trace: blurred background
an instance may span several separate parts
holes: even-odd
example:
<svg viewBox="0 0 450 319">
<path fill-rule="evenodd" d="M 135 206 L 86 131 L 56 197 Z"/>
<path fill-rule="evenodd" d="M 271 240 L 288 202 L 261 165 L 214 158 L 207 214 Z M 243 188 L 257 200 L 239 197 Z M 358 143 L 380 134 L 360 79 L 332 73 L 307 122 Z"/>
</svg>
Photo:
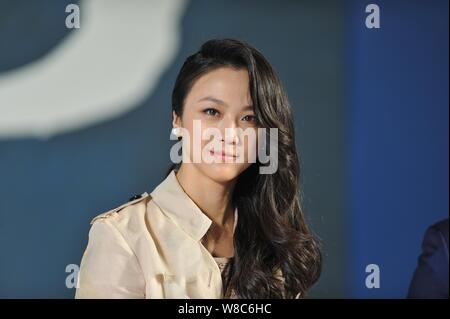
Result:
<svg viewBox="0 0 450 319">
<path fill-rule="evenodd" d="M 448 0 L 337 1 L 333 0 L 281 1 L 131 0 L 38 0 L 0 0 L 0 298 L 73 298 L 75 290 L 66 286 L 66 265 L 79 263 L 86 245 L 90 219 L 127 201 L 132 195 L 150 191 L 161 182 L 170 163 L 171 91 L 177 74 L 185 58 L 196 51 L 204 41 L 213 38 L 233 37 L 249 42 L 265 55 L 282 79 L 294 110 L 297 141 L 301 158 L 304 200 L 308 221 L 324 244 L 324 267 L 322 276 L 310 294 L 310 298 L 405 298 L 416 265 L 424 232 L 430 225 L 449 216 L 449 101 Z M 380 28 L 366 28 L 366 5 L 376 3 L 380 9 Z M 368 264 L 377 264 L 380 270 L 380 288 L 368 289 L 365 284 Z M 65 9 L 71 3 L 80 8 L 80 28 L 66 28 L 66 18 L 73 12 Z"/>
</svg>

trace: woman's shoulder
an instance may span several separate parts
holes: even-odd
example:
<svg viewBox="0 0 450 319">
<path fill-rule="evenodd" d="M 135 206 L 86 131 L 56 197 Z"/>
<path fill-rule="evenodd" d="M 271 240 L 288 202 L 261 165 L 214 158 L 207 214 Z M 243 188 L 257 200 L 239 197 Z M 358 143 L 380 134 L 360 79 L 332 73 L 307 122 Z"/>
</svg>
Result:
<svg viewBox="0 0 450 319">
<path fill-rule="evenodd" d="M 96 216 L 92 219 L 90 223 L 91 225 L 98 221 L 107 220 L 118 220 L 133 217 L 135 211 L 139 209 L 142 205 L 146 205 L 151 199 L 151 195 L 146 192 L 139 195 L 135 195 L 128 200 L 127 202 L 120 205 L 112 209 L 102 213 Z"/>
<path fill-rule="evenodd" d="M 158 210 L 153 202 L 151 194 L 145 192 L 141 194 L 133 196 L 128 202 L 124 203 L 117 207 L 100 214 L 96 216 L 91 220 L 90 225 L 89 237 L 94 241 L 99 242 L 111 241 L 111 238 L 116 238 L 116 242 L 126 242 L 129 247 L 134 247 L 139 238 L 153 241 L 157 240 L 149 230 L 152 225 L 160 223 L 162 217 Z"/>
</svg>

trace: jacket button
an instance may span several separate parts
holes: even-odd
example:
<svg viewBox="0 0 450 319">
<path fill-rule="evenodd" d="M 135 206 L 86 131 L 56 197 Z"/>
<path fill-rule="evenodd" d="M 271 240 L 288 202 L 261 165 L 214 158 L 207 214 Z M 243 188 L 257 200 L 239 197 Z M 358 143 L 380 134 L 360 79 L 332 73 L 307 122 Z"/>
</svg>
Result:
<svg viewBox="0 0 450 319">
<path fill-rule="evenodd" d="M 128 200 L 131 201 L 138 199 L 142 197 L 142 195 L 135 195 Z"/>
</svg>

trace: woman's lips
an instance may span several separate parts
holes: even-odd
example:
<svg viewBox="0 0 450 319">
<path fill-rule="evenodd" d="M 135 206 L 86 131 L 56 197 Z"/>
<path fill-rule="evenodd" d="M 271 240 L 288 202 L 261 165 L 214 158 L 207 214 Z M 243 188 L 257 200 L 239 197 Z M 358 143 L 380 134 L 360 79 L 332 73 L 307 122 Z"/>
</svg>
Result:
<svg viewBox="0 0 450 319">
<path fill-rule="evenodd" d="M 224 161 L 225 160 L 234 160 L 237 156 L 233 154 L 222 152 L 215 152 L 211 150 L 210 153 L 210 155 L 216 158 L 218 158 Z"/>
</svg>

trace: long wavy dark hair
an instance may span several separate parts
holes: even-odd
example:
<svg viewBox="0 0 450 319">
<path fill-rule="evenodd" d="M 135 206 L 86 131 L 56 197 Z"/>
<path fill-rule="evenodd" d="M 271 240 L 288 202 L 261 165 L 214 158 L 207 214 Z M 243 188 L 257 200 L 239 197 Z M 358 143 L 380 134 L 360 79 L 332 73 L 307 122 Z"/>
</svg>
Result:
<svg viewBox="0 0 450 319">
<path fill-rule="evenodd" d="M 301 204 L 301 195 L 299 183 L 300 173 L 299 161 L 296 148 L 293 119 L 289 102 L 281 82 L 269 63 L 260 52 L 245 42 L 233 39 L 214 39 L 203 44 L 198 52 L 187 58 L 178 74 L 172 95 L 172 109 L 178 116 L 182 116 L 185 98 L 195 82 L 201 75 L 221 67 L 229 67 L 248 70 L 250 82 L 250 92 L 259 127 L 278 128 L 278 170 L 272 174 L 259 174 L 259 162 L 254 163 L 238 177 L 233 196 L 233 203 L 239 212 L 239 220 L 234 235 L 235 256 L 229 266 L 229 279 L 225 287 L 233 290 L 239 298 L 286 298 L 305 297 L 307 292 L 320 276 L 322 259 L 318 241 L 306 224 Z M 169 168 L 168 173 L 179 166 L 175 164 Z"/>
</svg>

